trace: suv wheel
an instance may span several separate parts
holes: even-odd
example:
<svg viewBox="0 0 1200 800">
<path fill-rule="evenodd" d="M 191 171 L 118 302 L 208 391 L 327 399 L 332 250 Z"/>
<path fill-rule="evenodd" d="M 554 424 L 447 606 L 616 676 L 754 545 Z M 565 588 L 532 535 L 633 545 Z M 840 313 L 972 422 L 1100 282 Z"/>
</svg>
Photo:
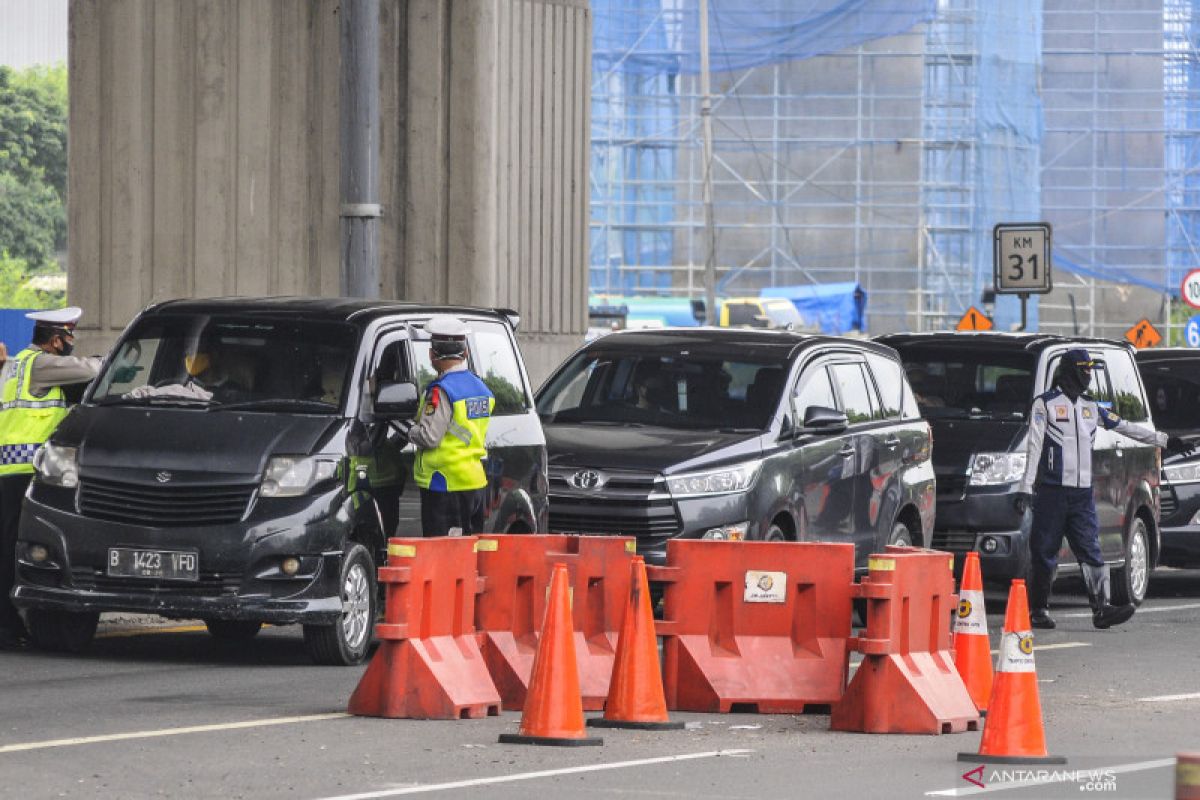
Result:
<svg viewBox="0 0 1200 800">
<path fill-rule="evenodd" d="M 343 556 L 339 584 L 339 590 L 342 612 L 340 620 L 328 625 L 304 625 L 303 630 L 305 643 L 311 658 L 318 664 L 351 666 L 364 662 L 369 648 L 377 606 L 375 565 L 367 549 L 360 544 L 351 542 Z"/>
<path fill-rule="evenodd" d="M 99 613 L 83 613 L 44 609 L 32 609 L 27 612 L 26 621 L 31 640 L 39 648 L 50 651 L 76 653 L 80 653 L 88 649 L 94 637 L 99 619 Z"/>
<path fill-rule="evenodd" d="M 785 530 L 776 522 L 772 522 L 763 535 L 763 541 L 774 542 L 783 542 L 790 541 L 790 538 Z"/>
<path fill-rule="evenodd" d="M 204 621 L 210 635 L 219 640 L 236 641 L 245 641 L 253 638 L 261 631 L 262 623 L 258 621 L 226 620 L 216 619 L 205 619 Z"/>
<path fill-rule="evenodd" d="M 1114 571 L 1112 583 L 1113 604 L 1118 605 L 1132 604 L 1140 605 L 1146 596 L 1150 579 L 1151 561 L 1148 529 L 1142 516 L 1135 516 L 1131 524 L 1125 550 L 1125 566 Z"/>
<path fill-rule="evenodd" d="M 894 524 L 892 531 L 887 542 L 888 545 L 908 547 L 913 546 L 913 537 L 911 532 L 908 527 L 904 522 L 897 520 Z"/>
</svg>

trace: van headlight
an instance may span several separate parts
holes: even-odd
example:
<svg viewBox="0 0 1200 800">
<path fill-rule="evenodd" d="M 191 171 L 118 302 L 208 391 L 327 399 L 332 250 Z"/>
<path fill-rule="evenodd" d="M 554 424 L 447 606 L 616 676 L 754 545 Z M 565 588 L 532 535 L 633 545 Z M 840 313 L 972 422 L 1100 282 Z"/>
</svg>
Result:
<svg viewBox="0 0 1200 800">
<path fill-rule="evenodd" d="M 261 497 L 290 497 L 304 495 L 321 483 L 335 477 L 338 462 L 337 458 L 321 457 L 277 456 L 270 459 L 263 476 L 260 491 Z"/>
<path fill-rule="evenodd" d="M 1165 479 L 1172 484 L 1183 484 L 1200 482 L 1200 461 L 1171 465 L 1164 465 L 1163 470 Z"/>
<path fill-rule="evenodd" d="M 969 486 L 988 486 L 1008 484 L 1020 481 L 1024 476 L 1027 458 L 1024 452 L 1015 453 L 977 453 L 972 457 L 969 482 Z"/>
<path fill-rule="evenodd" d="M 746 491 L 751 487 L 761 468 L 762 460 L 757 460 L 717 470 L 682 474 L 668 477 L 667 484 L 670 494 L 676 499 L 690 497 L 720 495 Z"/>
<path fill-rule="evenodd" d="M 48 442 L 36 451 L 32 464 L 40 479 L 46 484 L 66 488 L 74 488 L 79 484 L 77 458 L 77 448 L 59 446 Z"/>
</svg>

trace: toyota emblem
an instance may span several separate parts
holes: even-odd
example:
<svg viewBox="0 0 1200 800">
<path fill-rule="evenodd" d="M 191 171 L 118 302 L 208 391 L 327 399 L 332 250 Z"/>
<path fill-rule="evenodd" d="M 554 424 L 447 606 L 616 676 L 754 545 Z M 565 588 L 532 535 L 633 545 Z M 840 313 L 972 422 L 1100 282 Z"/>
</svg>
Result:
<svg viewBox="0 0 1200 800">
<path fill-rule="evenodd" d="M 594 490 L 600 488 L 604 482 L 602 474 L 598 471 L 589 469 L 575 472 L 570 478 L 570 482 L 573 487 L 584 490 Z"/>
<path fill-rule="evenodd" d="M 162 483 L 166 483 L 172 480 L 173 476 L 171 472 L 167 471 L 159 471 L 155 477 L 157 482 Z"/>
</svg>

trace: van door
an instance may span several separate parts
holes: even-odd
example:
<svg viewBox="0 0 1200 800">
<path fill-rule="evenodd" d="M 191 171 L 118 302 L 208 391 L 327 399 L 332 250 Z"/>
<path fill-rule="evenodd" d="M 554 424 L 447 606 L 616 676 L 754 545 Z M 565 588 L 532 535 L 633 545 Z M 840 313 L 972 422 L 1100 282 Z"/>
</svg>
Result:
<svg viewBox="0 0 1200 800">
<path fill-rule="evenodd" d="M 847 465 L 853 484 L 854 503 L 851 524 L 856 550 L 856 564 L 865 566 L 868 556 L 876 546 L 876 528 L 871 518 L 874 489 L 872 479 L 879 466 L 881 457 L 875 435 L 878 411 L 878 402 L 874 394 L 873 385 L 865 372 L 865 364 L 859 361 L 832 364 L 830 370 L 841 409 L 846 415 L 850 424 L 847 434 L 847 446 L 843 451 L 851 455 Z"/>
<path fill-rule="evenodd" d="M 372 423 L 362 431 L 354 448 L 360 455 L 351 457 L 366 466 L 369 490 L 379 508 L 385 536 L 421 536 L 419 500 L 414 500 L 416 490 L 406 486 L 411 480 L 414 448 L 396 436 L 386 423 Z M 384 382 L 399 382 L 411 379 L 407 351 L 408 335 L 406 331 L 391 330 L 379 335 L 372 354 L 369 392 Z"/>
<path fill-rule="evenodd" d="M 1114 413 L 1131 423 L 1150 424 L 1150 419 L 1147 397 L 1137 368 L 1132 356 L 1127 350 L 1106 350 L 1104 356 L 1113 393 Z M 1142 484 L 1156 485 L 1159 474 L 1159 464 L 1157 448 L 1113 432 L 1117 445 L 1117 456 L 1121 473 L 1120 492 L 1113 498 L 1120 511 L 1118 524 L 1124 529 L 1125 517 L 1129 511 L 1132 498 L 1129 494 Z M 1118 536 L 1122 541 L 1119 559 L 1124 554 L 1123 530 L 1118 530 Z"/>
<path fill-rule="evenodd" d="M 849 434 L 802 434 L 796 440 L 800 451 L 799 466 L 800 473 L 794 481 L 800 490 L 807 525 L 801 525 L 803 538 L 810 540 L 853 542 L 854 484 L 855 451 Z M 797 418 L 795 424 L 798 428 L 802 425 L 805 412 L 810 407 L 839 408 L 825 361 L 807 365 L 793 388 L 792 407 Z"/>
</svg>

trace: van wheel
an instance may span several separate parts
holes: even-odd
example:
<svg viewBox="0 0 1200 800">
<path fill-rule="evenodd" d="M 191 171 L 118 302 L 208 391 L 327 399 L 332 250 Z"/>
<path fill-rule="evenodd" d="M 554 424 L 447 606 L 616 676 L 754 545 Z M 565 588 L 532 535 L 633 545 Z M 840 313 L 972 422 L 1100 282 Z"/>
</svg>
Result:
<svg viewBox="0 0 1200 800">
<path fill-rule="evenodd" d="M 913 546 L 913 536 L 907 525 L 903 521 L 897 520 L 894 524 L 893 528 L 887 542 L 888 545 L 897 546 L 909 547 Z"/>
<path fill-rule="evenodd" d="M 792 540 L 787 531 L 776 522 L 772 522 L 768 527 L 763 536 L 763 541 L 774 542 L 784 542 Z"/>
<path fill-rule="evenodd" d="M 365 660 L 369 647 L 377 609 L 376 574 L 375 565 L 368 551 L 360 544 L 351 542 L 343 556 L 339 584 L 339 592 L 342 609 L 340 620 L 328 625 L 304 625 L 303 632 L 306 646 L 313 661 L 318 664 L 349 666 L 360 664 Z"/>
<path fill-rule="evenodd" d="M 261 631 L 262 623 L 258 621 L 226 620 L 216 619 L 205 619 L 204 621 L 210 635 L 219 640 L 236 641 L 245 641 L 253 638 Z"/>
<path fill-rule="evenodd" d="M 1118 605 L 1131 604 L 1137 606 L 1141 604 L 1146 596 L 1150 579 L 1151 561 L 1148 530 L 1144 519 L 1140 516 L 1135 516 L 1132 522 L 1125 550 L 1125 566 L 1114 571 L 1112 582 L 1113 604 Z"/>
<path fill-rule="evenodd" d="M 27 612 L 26 621 L 31 640 L 39 648 L 49 651 L 75 653 L 82 653 L 88 649 L 94 637 L 98 623 L 99 613 L 84 613 L 42 609 L 32 609 Z"/>
</svg>

